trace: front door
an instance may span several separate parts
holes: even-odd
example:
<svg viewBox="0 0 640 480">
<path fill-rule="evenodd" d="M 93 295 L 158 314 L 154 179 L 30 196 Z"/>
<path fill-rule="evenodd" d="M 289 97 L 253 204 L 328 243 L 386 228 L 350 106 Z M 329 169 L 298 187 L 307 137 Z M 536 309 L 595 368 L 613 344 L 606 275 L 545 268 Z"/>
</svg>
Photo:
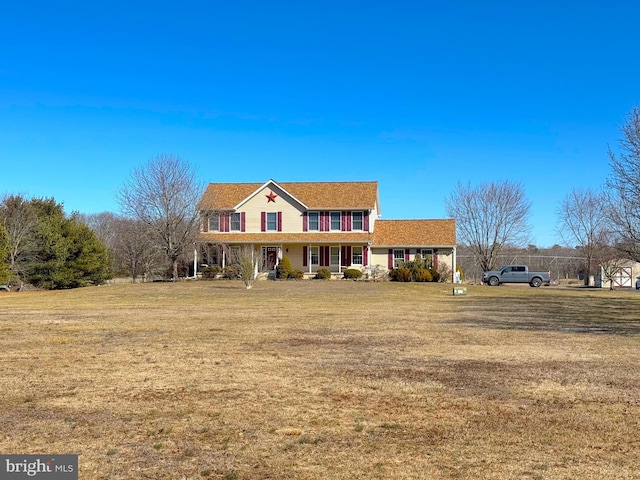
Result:
<svg viewBox="0 0 640 480">
<path fill-rule="evenodd" d="M 263 247 L 263 254 L 264 266 L 265 270 L 274 270 L 277 260 L 278 251 L 278 247 Z"/>
</svg>

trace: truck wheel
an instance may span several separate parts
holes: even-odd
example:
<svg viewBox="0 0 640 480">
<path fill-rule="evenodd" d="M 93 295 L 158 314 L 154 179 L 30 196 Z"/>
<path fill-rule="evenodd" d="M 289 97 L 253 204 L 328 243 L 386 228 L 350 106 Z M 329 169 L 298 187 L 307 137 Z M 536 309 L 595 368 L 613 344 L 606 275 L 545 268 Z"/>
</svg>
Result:
<svg viewBox="0 0 640 480">
<path fill-rule="evenodd" d="M 500 283 L 498 278 L 494 276 L 493 276 L 489 278 L 488 283 L 491 286 L 498 286 L 499 284 Z"/>
<path fill-rule="evenodd" d="M 531 280 L 530 286 L 536 288 L 541 286 L 542 282 L 540 278 L 536 277 Z"/>
</svg>

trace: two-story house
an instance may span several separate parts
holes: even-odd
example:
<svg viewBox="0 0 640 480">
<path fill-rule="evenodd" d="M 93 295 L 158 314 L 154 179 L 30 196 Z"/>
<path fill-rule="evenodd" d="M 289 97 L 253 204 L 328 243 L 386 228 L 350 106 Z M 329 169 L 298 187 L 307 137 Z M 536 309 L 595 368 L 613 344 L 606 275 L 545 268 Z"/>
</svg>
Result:
<svg viewBox="0 0 640 480">
<path fill-rule="evenodd" d="M 267 183 L 209 183 L 198 205 L 201 217 L 201 231 L 198 238 L 203 262 L 209 265 L 226 266 L 232 262 L 234 249 L 249 246 L 262 254 L 265 271 L 273 271 L 284 254 L 291 260 L 293 268 L 302 270 L 310 277 L 322 266 L 337 274 L 350 267 L 359 268 L 368 273 L 374 265 L 390 270 L 400 261 L 414 260 L 416 253 L 430 260 L 434 268 L 445 264 L 454 271 L 456 249 L 455 220 L 382 220 L 377 182 L 298 182 L 278 183 L 270 179 Z"/>
</svg>

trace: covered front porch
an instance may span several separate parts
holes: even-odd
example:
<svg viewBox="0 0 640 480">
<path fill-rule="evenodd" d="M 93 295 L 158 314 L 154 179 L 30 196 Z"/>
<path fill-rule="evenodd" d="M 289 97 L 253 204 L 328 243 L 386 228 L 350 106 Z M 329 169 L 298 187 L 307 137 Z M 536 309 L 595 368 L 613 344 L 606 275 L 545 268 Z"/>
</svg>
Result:
<svg viewBox="0 0 640 480">
<path fill-rule="evenodd" d="M 339 276 L 348 268 L 358 268 L 366 274 L 370 268 L 371 248 L 370 244 L 346 244 L 338 243 L 326 245 L 316 244 L 284 243 L 268 244 L 256 243 L 233 244 L 232 245 L 208 243 L 200 245 L 200 256 L 199 265 L 216 266 L 223 268 L 236 263 L 244 248 L 249 247 L 251 255 L 261 255 L 260 270 L 270 276 L 275 273 L 279 264 L 284 256 L 288 257 L 294 270 L 301 270 L 306 278 L 314 276 L 320 268 L 328 269 L 333 275 Z"/>
</svg>

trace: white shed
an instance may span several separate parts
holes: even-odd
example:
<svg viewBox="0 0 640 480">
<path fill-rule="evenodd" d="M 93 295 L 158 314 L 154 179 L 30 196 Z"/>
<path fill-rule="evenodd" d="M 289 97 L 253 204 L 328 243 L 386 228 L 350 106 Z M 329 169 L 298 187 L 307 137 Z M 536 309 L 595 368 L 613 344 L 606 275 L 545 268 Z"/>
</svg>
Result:
<svg viewBox="0 0 640 480">
<path fill-rule="evenodd" d="M 640 285 L 640 263 L 633 260 L 623 259 L 613 259 L 599 265 L 595 273 L 595 286 L 602 288 L 638 288 Z"/>
</svg>

